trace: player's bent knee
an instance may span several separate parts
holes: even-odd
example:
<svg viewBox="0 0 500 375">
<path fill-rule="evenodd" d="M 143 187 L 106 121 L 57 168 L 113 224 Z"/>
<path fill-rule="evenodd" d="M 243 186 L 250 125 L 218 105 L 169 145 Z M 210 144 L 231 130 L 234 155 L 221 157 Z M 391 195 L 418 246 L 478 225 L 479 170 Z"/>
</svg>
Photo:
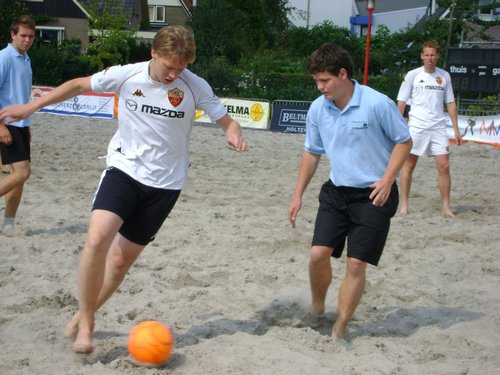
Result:
<svg viewBox="0 0 500 375">
<path fill-rule="evenodd" d="M 437 168 L 439 175 L 441 175 L 445 176 L 450 174 L 449 167 L 449 165 L 447 164 L 445 165 L 441 165 L 437 167 Z"/>
<path fill-rule="evenodd" d="M 125 261 L 125 259 L 121 256 L 117 255 L 113 255 L 109 256 L 108 254 L 108 261 L 109 261 L 112 268 L 116 273 L 120 273 L 125 272 L 127 271 L 129 267 L 129 263 Z"/>
<path fill-rule="evenodd" d="M 21 175 L 21 180 L 23 183 L 27 181 L 29 179 L 30 175 L 30 171 L 26 171 L 28 172 Z"/>
<path fill-rule="evenodd" d="M 366 262 L 364 262 L 358 259 L 349 257 L 348 259 L 347 257 L 347 271 L 351 274 L 355 276 L 362 274 L 365 271 L 366 267 Z"/>
<path fill-rule="evenodd" d="M 333 249 L 331 248 L 320 246 L 314 246 L 311 248 L 310 255 L 310 259 L 311 263 L 319 263 L 327 261 L 329 262 Z"/>
<path fill-rule="evenodd" d="M 85 245 L 88 250 L 97 252 L 104 251 L 108 252 L 111 241 L 106 238 L 107 237 L 98 233 L 88 234 Z"/>
<path fill-rule="evenodd" d="M 17 169 L 10 173 L 15 178 L 16 184 L 24 184 L 24 182 L 26 182 L 30 176 L 30 170 L 28 169 Z"/>
</svg>

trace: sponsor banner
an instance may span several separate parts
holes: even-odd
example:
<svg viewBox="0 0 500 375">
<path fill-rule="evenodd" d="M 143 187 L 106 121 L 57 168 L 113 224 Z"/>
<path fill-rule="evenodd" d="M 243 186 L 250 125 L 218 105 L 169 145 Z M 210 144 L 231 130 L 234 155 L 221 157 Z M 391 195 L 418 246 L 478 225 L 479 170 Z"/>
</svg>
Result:
<svg viewBox="0 0 500 375">
<path fill-rule="evenodd" d="M 242 128 L 246 128 L 268 130 L 268 121 L 270 113 L 270 105 L 268 101 L 262 101 L 246 100 L 226 98 L 220 98 L 230 116 L 239 122 Z M 209 124 L 212 123 L 208 115 L 202 111 L 196 110 L 196 123 Z"/>
<path fill-rule="evenodd" d="M 470 116 L 458 115 L 458 124 L 460 132 L 462 135 L 463 140 L 489 144 L 497 148 L 500 148 L 500 114 L 487 116 Z M 454 139 L 454 132 L 452 124 L 447 114 L 446 113 L 447 131 L 450 139 Z"/>
<path fill-rule="evenodd" d="M 464 140 L 473 142 L 489 144 L 500 149 L 500 114 L 488 116 L 468 116 L 458 115 L 458 126 Z M 278 101 L 274 101 L 272 105 L 272 112 L 270 130 L 289 133 L 305 133 L 306 129 L 305 119 L 311 102 Z M 452 123 L 446 113 L 447 131 L 450 139 L 454 139 L 454 133 Z"/>
<path fill-rule="evenodd" d="M 307 112 L 310 106 L 311 102 L 303 101 L 274 101 L 272 105 L 272 113 L 270 130 L 273 131 L 288 133 L 295 133 L 304 134 L 306 131 L 306 120 Z"/>
<path fill-rule="evenodd" d="M 117 117 L 116 108 L 117 101 L 113 93 L 106 93 L 100 94 L 88 92 L 59 103 L 42 108 L 39 113 L 111 119 Z M 275 100 L 272 105 L 272 115 L 269 130 L 287 133 L 305 134 L 306 129 L 305 119 L 311 102 L 301 101 L 285 101 Z M 268 129 L 271 107 L 269 101 L 259 101 L 224 98 L 220 98 L 226 108 L 229 115 L 239 122 L 243 128 L 260 129 L 264 130 Z M 458 121 L 459 129 L 465 141 L 489 144 L 500 149 L 500 114 L 487 116 L 470 116 L 458 115 Z M 33 86 L 31 100 L 35 100 L 51 91 L 52 87 Z M 211 124 L 210 118 L 202 111 L 196 110 L 196 123 Z M 454 138 L 453 127 L 449 118 L 446 113 L 447 131 L 450 139 Z"/>
<path fill-rule="evenodd" d="M 64 115 L 86 117 L 112 119 L 115 115 L 115 98 L 113 93 L 106 93 L 100 94 L 89 92 L 74 97 L 62 102 L 44 107 L 37 112 L 40 113 L 47 113 L 59 115 Z M 31 100 L 35 100 L 51 91 L 54 88 L 48 87 L 33 86 Z"/>
</svg>

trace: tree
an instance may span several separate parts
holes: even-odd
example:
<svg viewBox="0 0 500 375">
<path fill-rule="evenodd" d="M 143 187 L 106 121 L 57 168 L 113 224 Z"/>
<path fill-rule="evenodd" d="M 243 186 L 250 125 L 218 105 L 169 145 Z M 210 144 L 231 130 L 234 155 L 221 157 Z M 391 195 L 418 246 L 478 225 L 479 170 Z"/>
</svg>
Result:
<svg viewBox="0 0 500 375">
<path fill-rule="evenodd" d="M 455 7 L 454 12 L 454 16 L 458 19 L 470 19 L 475 17 L 475 12 L 478 8 L 478 0 L 437 0 L 438 5 L 447 9 L 451 9 L 452 5 Z"/>
<path fill-rule="evenodd" d="M 90 66 L 88 56 L 80 54 L 81 41 L 76 39 L 64 41 L 60 46 L 55 40 L 49 43 L 45 43 L 36 39 L 34 44 L 29 53 L 32 62 L 33 70 L 33 84 L 38 85 L 57 86 L 68 80 L 76 77 L 89 75 L 96 71 Z"/>
<path fill-rule="evenodd" d="M 193 10 L 193 17 L 191 24 L 195 37 L 197 48 L 197 59 L 196 63 L 199 65 L 206 65 L 211 58 L 217 56 L 224 56 L 233 63 L 237 62 L 241 55 L 243 49 L 238 40 L 238 35 L 242 16 L 225 0 L 201 0 Z"/>
<path fill-rule="evenodd" d="M 257 0 L 253 1 L 239 0 L 199 0 L 193 11 L 193 18 L 190 24 L 194 32 L 197 45 L 197 64 L 206 65 L 211 58 L 217 56 L 223 56 L 232 63 L 236 63 L 244 56 L 250 56 L 257 51 L 275 47 L 282 40 L 289 25 L 287 13 L 291 9 L 287 7 L 287 0 Z"/>
<path fill-rule="evenodd" d="M 11 42 L 11 38 L 9 30 L 12 23 L 16 18 L 26 13 L 27 11 L 24 5 L 20 1 L 14 0 L 1 0 L 0 3 L 0 48 L 4 48 L 6 44 Z"/>
<path fill-rule="evenodd" d="M 91 65 L 99 70 L 114 65 L 128 63 L 130 58 L 130 51 L 135 42 L 136 29 L 128 29 L 128 20 L 131 16 L 123 12 L 123 3 L 117 0 L 92 0 L 89 4 L 87 9 L 91 15 L 89 22 L 89 26 L 93 33 L 91 37 L 91 41 L 87 47 L 87 53 Z"/>
<path fill-rule="evenodd" d="M 291 26 L 288 31 L 286 40 L 283 46 L 283 51 L 292 58 L 301 58 L 305 60 L 311 53 L 325 43 L 330 42 L 337 44 L 347 50 L 352 56 L 357 74 L 361 73 L 364 53 L 363 40 L 353 34 L 346 28 L 341 27 L 334 25 L 331 21 L 326 21 L 309 28 Z"/>
<path fill-rule="evenodd" d="M 237 0 L 227 0 L 243 17 L 240 22 L 242 23 L 241 32 L 239 36 L 244 42 L 254 50 L 258 50 L 272 48 L 281 40 L 290 23 L 288 19 L 288 14 L 291 9 L 288 5 L 288 0 L 257 0 L 253 1 Z"/>
</svg>

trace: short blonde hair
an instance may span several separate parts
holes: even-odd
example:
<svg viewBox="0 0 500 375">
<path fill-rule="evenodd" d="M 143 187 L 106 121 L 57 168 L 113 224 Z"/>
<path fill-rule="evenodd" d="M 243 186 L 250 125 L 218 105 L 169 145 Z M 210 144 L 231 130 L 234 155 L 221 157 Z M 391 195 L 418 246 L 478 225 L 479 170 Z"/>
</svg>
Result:
<svg viewBox="0 0 500 375">
<path fill-rule="evenodd" d="M 439 43 L 435 40 L 431 40 L 424 42 L 422 45 L 422 51 L 426 48 L 431 48 L 435 49 L 436 52 L 439 53 Z"/>
<path fill-rule="evenodd" d="M 181 26 L 165 26 L 157 32 L 153 40 L 152 47 L 160 57 L 170 57 L 177 56 L 183 59 L 187 63 L 193 63 L 196 57 L 196 49 L 192 31 L 185 27 Z"/>
</svg>

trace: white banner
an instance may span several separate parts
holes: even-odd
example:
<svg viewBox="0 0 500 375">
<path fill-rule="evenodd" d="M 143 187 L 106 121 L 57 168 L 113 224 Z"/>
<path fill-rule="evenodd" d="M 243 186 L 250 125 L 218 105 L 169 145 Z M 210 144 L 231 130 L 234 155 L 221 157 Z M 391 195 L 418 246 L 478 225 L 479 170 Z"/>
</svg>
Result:
<svg viewBox="0 0 500 375">
<path fill-rule="evenodd" d="M 487 116 L 468 116 L 458 115 L 458 124 L 460 132 L 462 135 L 463 140 L 489 144 L 497 148 L 500 148 L 500 114 Z M 454 133 L 452 124 L 447 114 L 447 131 L 450 139 L 454 139 Z"/>
<path fill-rule="evenodd" d="M 47 106 L 39 110 L 39 113 L 47 113 L 59 115 L 64 115 L 86 117 L 101 118 L 112 119 L 114 116 L 115 101 L 113 93 L 108 93 L 100 94 L 89 92 L 74 97 L 62 102 L 52 105 Z M 33 86 L 31 100 L 35 100 L 51 91 L 54 88 L 46 87 Z"/>
</svg>

